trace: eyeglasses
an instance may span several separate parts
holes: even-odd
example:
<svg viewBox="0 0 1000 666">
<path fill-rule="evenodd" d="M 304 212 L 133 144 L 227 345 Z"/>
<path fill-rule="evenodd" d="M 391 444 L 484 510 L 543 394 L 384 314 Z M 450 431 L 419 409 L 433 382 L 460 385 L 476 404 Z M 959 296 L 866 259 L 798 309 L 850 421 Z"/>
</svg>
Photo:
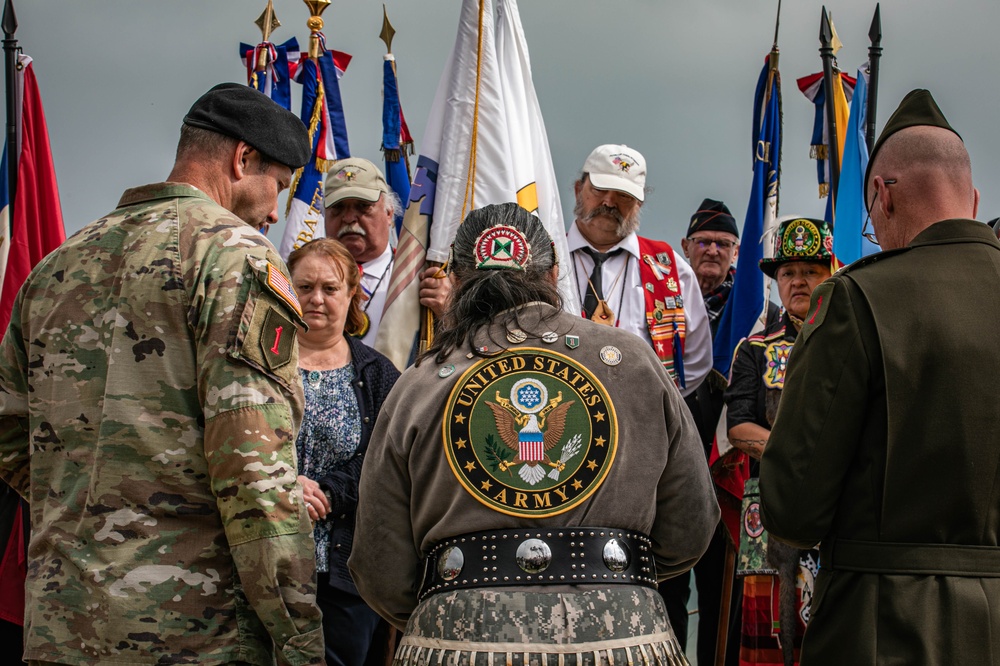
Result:
<svg viewBox="0 0 1000 666">
<path fill-rule="evenodd" d="M 877 189 L 871 203 L 866 210 L 867 214 L 865 223 L 862 230 L 862 236 L 870 242 L 876 245 L 879 245 L 874 230 L 874 228 L 870 233 L 867 230 L 871 221 L 870 213 L 873 206 L 878 197 L 878 191 Z M 895 179 L 883 179 L 883 183 L 886 185 L 896 184 L 897 180 Z"/>
<path fill-rule="evenodd" d="M 726 240 L 722 239 L 710 239 L 689 237 L 687 240 L 694 243 L 702 250 L 708 249 L 714 243 L 719 251 L 727 251 L 738 245 L 737 241 Z"/>
</svg>

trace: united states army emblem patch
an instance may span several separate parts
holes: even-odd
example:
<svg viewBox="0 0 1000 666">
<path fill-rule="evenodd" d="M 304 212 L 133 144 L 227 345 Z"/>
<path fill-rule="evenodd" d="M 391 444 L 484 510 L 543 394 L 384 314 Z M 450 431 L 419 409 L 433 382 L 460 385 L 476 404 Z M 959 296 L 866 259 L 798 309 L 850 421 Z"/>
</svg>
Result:
<svg viewBox="0 0 1000 666">
<path fill-rule="evenodd" d="M 448 399 L 443 426 L 443 440 L 449 464 L 461 485 L 480 502 L 497 511 L 513 516 L 539 518 L 558 515 L 580 504 L 600 487 L 614 463 L 618 439 L 616 412 L 603 385 L 592 373 L 569 357 L 547 349 L 523 348 L 480 361 L 463 373 Z"/>
</svg>

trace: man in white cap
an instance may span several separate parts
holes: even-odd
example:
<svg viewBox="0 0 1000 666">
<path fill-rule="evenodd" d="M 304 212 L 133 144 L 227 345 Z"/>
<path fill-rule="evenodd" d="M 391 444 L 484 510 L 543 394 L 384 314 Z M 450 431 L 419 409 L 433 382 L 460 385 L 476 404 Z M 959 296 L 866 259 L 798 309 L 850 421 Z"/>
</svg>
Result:
<svg viewBox="0 0 1000 666">
<path fill-rule="evenodd" d="M 352 157 L 335 162 L 327 175 L 324 188 L 325 228 L 327 237 L 335 238 L 345 245 L 357 262 L 362 271 L 361 286 L 367 299 L 362 306 L 368 325 L 360 339 L 373 348 L 390 280 L 393 263 L 393 249 L 389 243 L 391 226 L 396 212 L 402 209 L 401 201 L 388 185 L 380 169 L 373 163 L 362 158 Z M 450 284 L 435 267 L 429 267 L 421 275 L 420 292 L 420 304 L 430 308 L 437 317 L 443 313 L 450 293 Z"/>
<path fill-rule="evenodd" d="M 646 162 L 639 152 L 624 145 L 609 144 L 596 147 L 585 162 L 582 175 L 575 185 L 575 222 L 568 231 L 567 240 L 575 278 L 583 304 L 583 316 L 594 321 L 628 330 L 648 341 L 684 396 L 691 394 L 708 374 L 712 366 L 712 346 L 710 325 L 697 279 L 690 266 L 667 243 L 637 236 L 641 209 L 645 195 Z"/>
</svg>

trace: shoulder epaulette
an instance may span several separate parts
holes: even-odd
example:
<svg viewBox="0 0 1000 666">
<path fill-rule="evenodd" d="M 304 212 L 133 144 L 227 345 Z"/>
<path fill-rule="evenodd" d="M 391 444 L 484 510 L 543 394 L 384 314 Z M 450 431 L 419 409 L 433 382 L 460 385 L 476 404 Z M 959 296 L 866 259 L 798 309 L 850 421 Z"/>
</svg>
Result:
<svg viewBox="0 0 1000 666">
<path fill-rule="evenodd" d="M 908 247 L 904 247 L 891 250 L 883 251 L 863 257 L 848 265 L 843 267 L 836 272 L 835 275 L 840 275 L 849 273 L 905 252 L 912 248 Z"/>
</svg>

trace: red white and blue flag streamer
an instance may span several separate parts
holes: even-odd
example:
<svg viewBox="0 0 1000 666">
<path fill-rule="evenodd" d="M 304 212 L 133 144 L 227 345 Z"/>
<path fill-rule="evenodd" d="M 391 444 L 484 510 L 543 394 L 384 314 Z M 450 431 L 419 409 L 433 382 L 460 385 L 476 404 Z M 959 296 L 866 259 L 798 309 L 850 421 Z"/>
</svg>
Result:
<svg viewBox="0 0 1000 666">
<path fill-rule="evenodd" d="M 350 156 L 345 118 L 339 86 L 339 79 L 344 73 L 351 59 L 349 54 L 325 49 L 325 37 L 320 33 L 321 55 L 318 59 L 311 58 L 307 53 L 302 53 L 298 62 L 292 65 L 292 78 L 302 85 L 302 98 L 301 117 L 307 128 L 312 145 L 312 159 L 293 176 L 286 214 L 286 227 L 278 250 L 285 259 L 291 252 L 310 240 L 324 236 L 323 175 L 335 161 Z"/>
<path fill-rule="evenodd" d="M 828 197 L 830 184 L 829 145 L 829 132 L 826 113 L 823 73 L 819 72 L 796 80 L 800 90 L 815 106 L 815 114 L 813 131 L 810 148 L 810 157 L 817 161 L 817 173 L 819 197 Z M 835 72 L 835 76 L 840 77 L 846 102 L 850 103 L 852 99 L 857 80 L 844 73 Z"/>
<path fill-rule="evenodd" d="M 297 38 L 293 37 L 282 44 L 276 45 L 268 41 L 262 42 L 254 46 L 244 43 L 240 43 L 240 55 L 246 67 L 248 85 L 265 94 L 284 108 L 291 110 L 291 80 L 288 53 L 299 53 Z M 263 51 L 267 52 L 265 69 L 258 72 L 257 67 Z"/>
<path fill-rule="evenodd" d="M 394 55 L 386 54 L 383 66 L 383 108 L 382 121 L 383 127 L 382 148 L 384 156 L 386 182 L 399 198 L 400 202 L 408 202 L 410 190 L 410 176 L 407 155 L 412 153 L 413 142 L 402 111 L 398 90 L 398 83 Z M 395 210 L 394 224 L 397 238 L 401 234 L 404 210 Z"/>
</svg>

